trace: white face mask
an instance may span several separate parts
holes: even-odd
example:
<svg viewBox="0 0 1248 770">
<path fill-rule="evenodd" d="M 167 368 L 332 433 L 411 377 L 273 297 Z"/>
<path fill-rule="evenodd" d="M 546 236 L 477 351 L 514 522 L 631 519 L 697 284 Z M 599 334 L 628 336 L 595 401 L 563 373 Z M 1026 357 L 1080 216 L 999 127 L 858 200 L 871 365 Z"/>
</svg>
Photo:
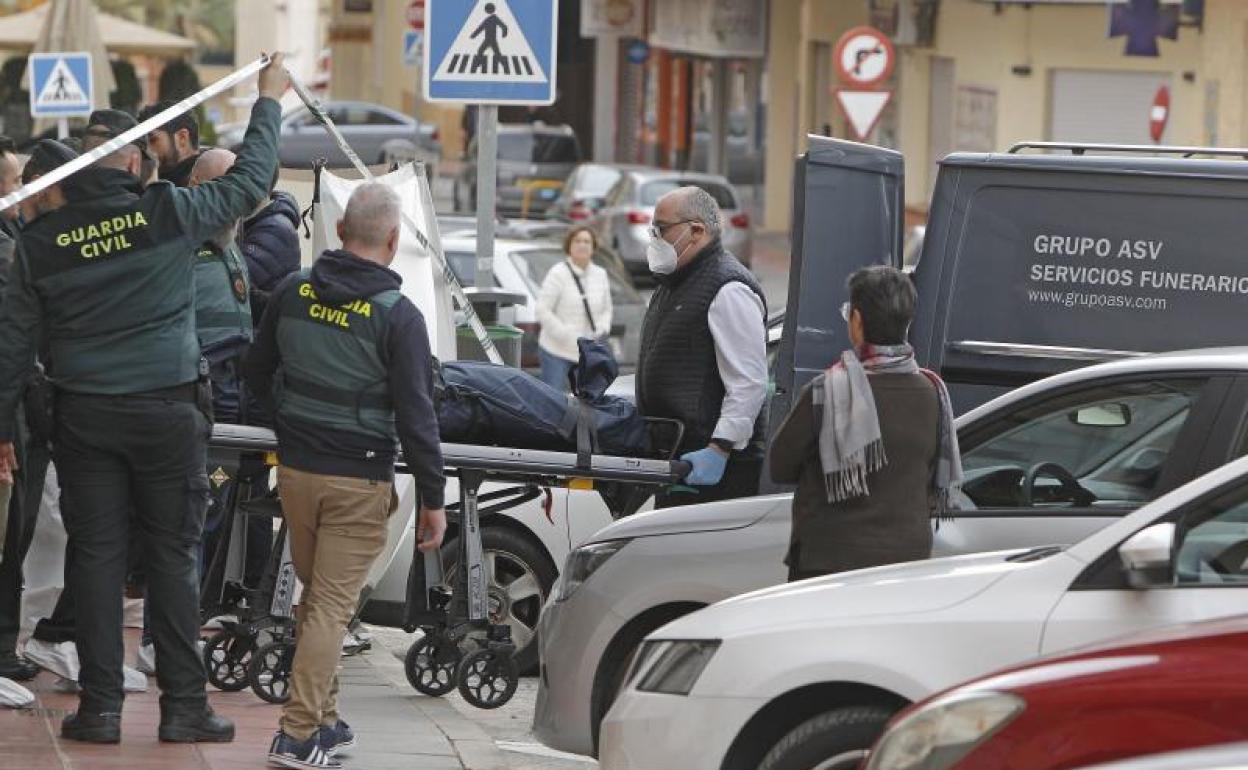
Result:
<svg viewBox="0 0 1248 770">
<path fill-rule="evenodd" d="M 667 275 L 672 273 L 676 268 L 679 258 L 678 253 L 674 245 L 666 241 L 660 234 L 652 232 L 650 241 L 647 247 L 647 260 L 650 271 L 658 275 Z M 677 242 L 684 240 L 684 235 Z"/>
</svg>

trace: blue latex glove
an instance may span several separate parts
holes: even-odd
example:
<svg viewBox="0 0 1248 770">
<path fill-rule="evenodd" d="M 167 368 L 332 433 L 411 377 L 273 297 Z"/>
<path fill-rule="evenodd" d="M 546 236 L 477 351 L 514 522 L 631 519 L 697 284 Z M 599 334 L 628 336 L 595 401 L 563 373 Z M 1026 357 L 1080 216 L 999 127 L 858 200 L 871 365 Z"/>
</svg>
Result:
<svg viewBox="0 0 1248 770">
<path fill-rule="evenodd" d="M 692 469 L 684 481 L 688 484 L 695 486 L 713 486 L 719 483 L 723 477 L 728 459 L 727 455 L 712 447 L 707 447 L 700 450 L 682 455 L 681 460 L 691 463 Z"/>
</svg>

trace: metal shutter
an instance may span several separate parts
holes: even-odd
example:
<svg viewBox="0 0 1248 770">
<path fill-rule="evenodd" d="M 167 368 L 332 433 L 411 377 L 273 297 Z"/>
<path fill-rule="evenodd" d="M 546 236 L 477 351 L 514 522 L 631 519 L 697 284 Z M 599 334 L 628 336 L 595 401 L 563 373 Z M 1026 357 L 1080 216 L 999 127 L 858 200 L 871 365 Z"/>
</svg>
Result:
<svg viewBox="0 0 1248 770">
<path fill-rule="evenodd" d="M 1050 104 L 1049 139 L 1054 141 L 1132 144 L 1153 144 L 1149 131 L 1150 112 L 1158 87 L 1171 84 L 1169 73 L 1096 71 L 1090 70 L 1056 69 L 1052 72 Z"/>
</svg>

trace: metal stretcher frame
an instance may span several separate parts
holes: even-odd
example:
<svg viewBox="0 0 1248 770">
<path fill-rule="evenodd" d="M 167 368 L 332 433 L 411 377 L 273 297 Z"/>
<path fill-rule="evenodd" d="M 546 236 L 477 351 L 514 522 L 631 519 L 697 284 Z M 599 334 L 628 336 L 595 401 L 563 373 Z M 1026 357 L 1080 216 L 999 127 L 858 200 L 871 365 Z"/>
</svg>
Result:
<svg viewBox="0 0 1248 770">
<path fill-rule="evenodd" d="M 577 453 L 464 444 L 442 443 L 443 464 L 448 468 L 486 471 L 492 480 L 531 482 L 538 483 L 545 479 L 558 480 L 587 479 L 661 486 L 679 482 L 688 469 L 687 464 L 675 461 L 605 455 L 592 455 L 588 466 L 577 465 Z M 271 429 L 250 426 L 216 424 L 209 443 L 215 448 L 260 452 L 275 452 L 277 448 L 276 436 Z M 408 471 L 401 458 L 395 467 L 401 472 Z"/>
<path fill-rule="evenodd" d="M 491 576 L 486 574 L 481 536 L 479 502 L 497 497 L 497 493 L 479 497 L 480 485 L 487 481 L 518 483 L 528 487 L 561 486 L 590 489 L 595 481 L 655 488 L 678 483 L 690 470 L 687 462 L 554 451 L 442 443 L 443 466 L 459 478 L 459 505 L 447 508 L 459 508 L 459 562 L 447 607 L 435 606 L 431 589 L 446 582 L 439 550 L 427 557 L 416 551 L 424 570 L 413 570 L 409 576 L 408 599 L 402 627 L 410 633 L 421 627 L 444 642 L 459 647 L 468 642 L 474 633 L 485 632 L 485 640 L 474 640 L 478 648 L 506 658 L 506 668 L 496 676 L 513 681 L 502 693 L 484 687 L 472 698 L 461 679 L 460 690 L 469 702 L 487 709 L 503 705 L 515 691 L 514 683 L 518 676 L 509 655 L 514 651 L 506 626 L 495 626 L 489 622 L 488 586 Z M 209 452 L 223 450 L 244 453 L 276 453 L 277 439 L 272 430 L 257 427 L 221 424 L 213 426 Z M 493 505 L 487 510 L 498 510 L 531 498 L 522 494 L 513 496 L 513 502 Z M 396 465 L 396 472 L 409 472 L 400 457 Z"/>
</svg>

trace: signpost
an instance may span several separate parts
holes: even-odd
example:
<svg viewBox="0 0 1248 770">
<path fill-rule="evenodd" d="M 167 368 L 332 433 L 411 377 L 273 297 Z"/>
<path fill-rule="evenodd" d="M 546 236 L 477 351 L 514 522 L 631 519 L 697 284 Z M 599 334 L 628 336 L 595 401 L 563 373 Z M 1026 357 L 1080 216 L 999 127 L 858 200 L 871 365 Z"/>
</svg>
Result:
<svg viewBox="0 0 1248 770">
<path fill-rule="evenodd" d="M 889 37 L 875 28 L 862 26 L 850 29 L 841 36 L 834 50 L 834 64 L 843 86 L 836 90 L 837 101 L 846 117 L 852 132 L 858 141 L 866 141 L 874 129 L 891 98 L 893 92 L 879 89 L 891 76 L 896 63 L 896 52 Z"/>
<path fill-rule="evenodd" d="M 497 176 L 497 105 L 549 105 L 555 100 L 558 0 L 440 0 L 425 7 L 426 36 L 422 78 L 426 97 L 431 102 L 478 104 L 477 135 L 477 287 L 491 289 Z"/>
<path fill-rule="evenodd" d="M 29 56 L 29 65 L 31 74 L 30 109 L 33 118 L 45 117 L 56 118 L 58 122 L 58 137 L 63 138 L 68 137 L 68 117 L 89 116 L 93 107 L 92 90 L 91 56 L 88 52 L 36 53 Z"/>
</svg>

